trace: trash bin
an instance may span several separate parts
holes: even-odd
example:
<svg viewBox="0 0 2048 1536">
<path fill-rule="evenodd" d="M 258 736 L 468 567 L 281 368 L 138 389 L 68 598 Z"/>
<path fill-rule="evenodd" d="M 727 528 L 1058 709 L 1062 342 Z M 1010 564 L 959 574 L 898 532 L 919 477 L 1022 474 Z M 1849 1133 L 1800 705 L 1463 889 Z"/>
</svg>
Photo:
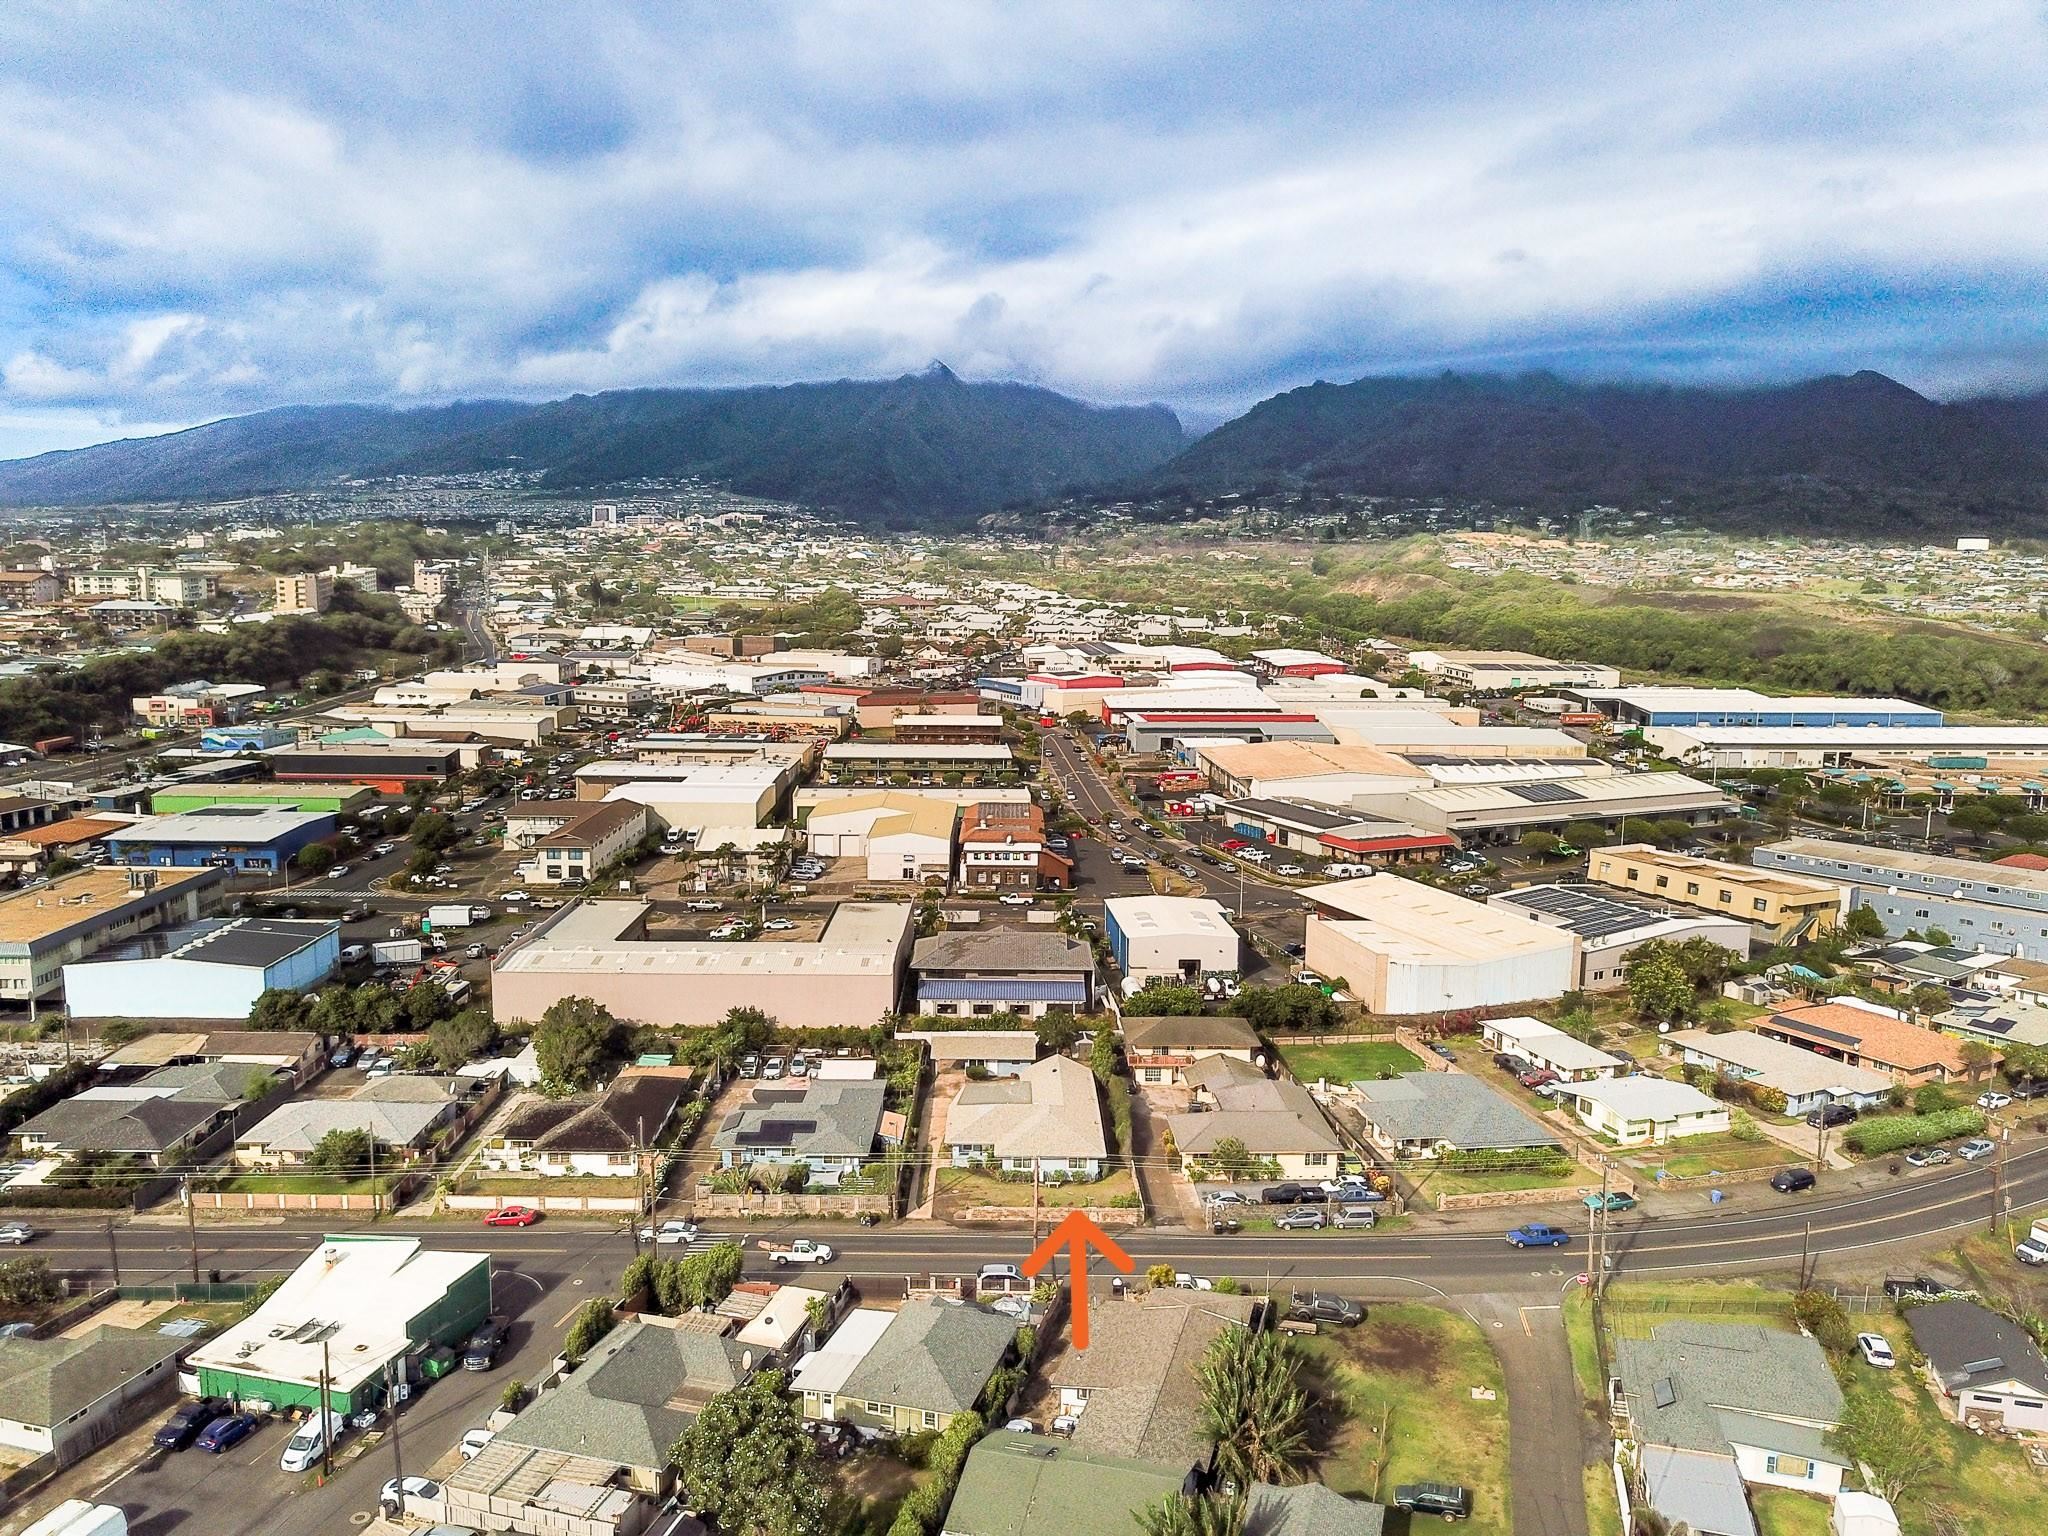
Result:
<svg viewBox="0 0 2048 1536">
<path fill-rule="evenodd" d="M 208 1270 L 208 1283 L 216 1287 L 222 1283 L 221 1272 L 218 1268 L 212 1268 Z"/>
<path fill-rule="evenodd" d="M 1113 1276 L 1111 1280 L 1111 1288 L 1113 1297 L 1120 1298 L 1125 1295 L 1125 1283 L 1122 1276 Z"/>
<path fill-rule="evenodd" d="M 1717 1205 L 1723 1201 L 1724 1197 L 1724 1191 L 1717 1187 L 1710 1190 L 1709 1195 L 1710 1203 Z"/>
</svg>

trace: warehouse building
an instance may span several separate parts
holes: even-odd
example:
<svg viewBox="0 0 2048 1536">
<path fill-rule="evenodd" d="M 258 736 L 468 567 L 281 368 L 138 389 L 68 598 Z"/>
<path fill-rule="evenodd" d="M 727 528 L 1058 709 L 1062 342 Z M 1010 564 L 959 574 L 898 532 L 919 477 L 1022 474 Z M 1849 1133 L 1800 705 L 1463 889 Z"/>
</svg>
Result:
<svg viewBox="0 0 2048 1536">
<path fill-rule="evenodd" d="M 1425 770 L 1377 747 L 1329 745 L 1300 742 L 1238 743 L 1198 743 L 1193 749 L 1194 761 L 1216 793 L 1236 799 L 1282 799 L 1347 809 L 1363 796 L 1392 794 L 1427 787 L 1433 782 Z"/>
<path fill-rule="evenodd" d="M 1478 692 L 1500 692 L 1534 688 L 1613 687 L 1620 682 L 1616 668 L 1582 663 L 1560 662 L 1526 652 L 1507 650 L 1420 650 L 1409 653 L 1406 664 L 1420 673 Z"/>
<path fill-rule="evenodd" d="M 1889 934 L 1940 927 L 1962 948 L 2034 959 L 2048 958 L 2048 872 L 1824 839 L 1794 838 L 1758 847 L 1751 854 L 1756 867 L 1839 884 L 1848 889 L 1850 908 L 1867 908 L 1880 916 Z"/>
<path fill-rule="evenodd" d="M 527 938 L 507 947 L 493 962 L 492 1006 L 499 1023 L 538 1021 L 552 1004 L 566 997 L 592 998 L 629 1023 L 708 1027 L 736 1006 L 759 1007 L 790 1028 L 872 1023 L 897 1008 L 915 927 L 910 903 L 843 903 L 834 910 L 816 941 L 785 941 L 778 935 L 747 942 L 717 941 L 693 934 L 662 935 L 649 932 L 655 904 L 640 900 L 599 900 L 565 908 Z"/>
<path fill-rule="evenodd" d="M 73 1017 L 215 1020 L 244 1019 L 266 989 L 306 990 L 327 979 L 339 964 L 339 923 L 326 921 L 259 918 L 209 919 L 145 935 L 117 949 L 64 967 L 63 981 L 67 1006 Z"/>
<path fill-rule="evenodd" d="M 490 1254 L 425 1250 L 417 1237 L 330 1234 L 250 1316 L 203 1343 L 188 1357 L 187 1368 L 197 1373 L 201 1392 L 284 1409 L 318 1407 L 324 1394 L 329 1410 L 346 1414 L 380 1400 L 387 1379 L 403 1379 L 410 1359 L 439 1344 L 459 1345 L 489 1315 L 491 1303 Z"/>
<path fill-rule="evenodd" d="M 1108 898 L 1105 903 L 1106 936 L 1115 962 L 1128 984 L 1159 980 L 1177 983 L 1197 981 L 1208 974 L 1235 974 L 1241 965 L 1241 940 L 1224 907 L 1213 899 L 1154 896 Z"/>
<path fill-rule="evenodd" d="M 390 794 L 402 794 L 408 785 L 419 782 L 438 783 L 457 771 L 460 754 L 456 746 L 419 742 L 378 744 L 362 741 L 342 743 L 305 745 L 275 750 L 264 755 L 275 778 L 281 781 L 332 781 L 372 786 Z"/>
<path fill-rule="evenodd" d="M 1608 824 L 1631 818 L 1673 819 L 1691 823 L 1717 819 L 1734 805 L 1716 786 L 1672 771 L 1512 783 L 1450 785 L 1360 798 L 1358 809 L 1399 819 L 1433 831 L 1453 833 L 1468 841 L 1510 842 L 1529 830 L 1553 829 L 1580 821 Z"/>
<path fill-rule="evenodd" d="M 1375 1014 L 1423 1014 L 1449 1009 L 1489 1007 L 1559 996 L 1576 985 L 1577 936 L 1396 875 L 1313 886 L 1300 893 L 1315 905 L 1306 925 L 1305 962 L 1318 975 L 1344 980 L 1349 995 Z"/>
<path fill-rule="evenodd" d="M 1010 747 L 1003 744 L 973 743 L 948 745 L 863 741 L 835 742 L 827 746 L 822 760 L 826 783 L 859 782 L 885 783 L 900 773 L 916 781 L 937 781 L 952 773 L 975 782 L 1016 771 L 1016 764 Z"/>
<path fill-rule="evenodd" d="M 1588 878 L 1592 883 L 1690 908 L 1733 916 L 1759 929 L 1774 944 L 1794 944 L 1833 930 L 1848 908 L 1848 891 L 1843 885 L 1754 867 L 1667 852 L 1644 843 L 1596 849 L 1589 856 Z"/>
<path fill-rule="evenodd" d="M 157 870 L 102 868 L 61 876 L 44 887 L 0 896 L 0 1001 L 28 1005 L 32 1018 L 37 1003 L 61 992 L 64 967 L 153 929 L 197 921 L 218 897 L 226 877 L 221 869 Z"/>
<path fill-rule="evenodd" d="M 1752 727 L 1812 729 L 1887 727 L 1940 728 L 1945 720 L 1941 711 L 1900 699 L 1811 696 L 1774 698 L 1746 688 L 1637 686 L 1621 688 L 1567 687 L 1560 690 L 1566 697 L 1589 709 L 1595 709 L 1624 727 Z"/>
<path fill-rule="evenodd" d="M 276 874 L 302 849 L 336 833 L 339 819 L 334 814 L 279 811 L 258 806 L 218 804 L 179 814 L 148 817 L 108 837 L 107 848 L 114 864 L 162 867 L 221 867 L 244 873 Z"/>
<path fill-rule="evenodd" d="M 2048 726 L 1954 726 L 1878 726 L 1798 727 L 1730 726 L 1656 727 L 1645 730 L 1645 739 L 1666 758 L 1689 766 L 1737 771 L 1755 768 L 1807 768 L 1838 767 L 1883 756 L 1916 759 L 1928 757 L 2048 758 Z"/>
<path fill-rule="evenodd" d="M 531 883 L 550 885 L 587 883 L 603 870 L 632 851 L 647 835 L 651 818 L 646 806 L 626 800 L 609 800 L 593 805 L 578 805 L 575 817 L 538 840 L 533 847 L 533 857 L 516 871 L 520 878 Z"/>
<path fill-rule="evenodd" d="M 1612 990 L 1625 985 L 1628 960 L 1641 945 L 1654 941 L 1678 944 L 1699 937 L 1729 950 L 1738 960 L 1748 956 L 1751 929 L 1737 919 L 1699 913 L 1676 914 L 1643 904 L 1620 901 L 1600 887 L 1572 882 L 1516 888 L 1491 897 L 1488 904 L 1572 933 L 1579 938 L 1576 987 L 1585 991 Z"/>
<path fill-rule="evenodd" d="M 360 784 L 299 782 L 295 783 L 194 784 L 174 786 L 156 791 L 149 800 L 150 813 L 159 816 L 177 815 L 220 805 L 253 806 L 276 810 L 343 816 L 357 814 L 377 801 L 376 791 Z"/>
<path fill-rule="evenodd" d="M 1402 823 L 1279 800 L 1242 799 L 1225 802 L 1220 809 L 1221 819 L 1241 836 L 1257 839 L 1286 850 L 1327 860 L 1380 862 L 1408 857 L 1437 858 L 1459 846 L 1455 838 Z"/>
</svg>

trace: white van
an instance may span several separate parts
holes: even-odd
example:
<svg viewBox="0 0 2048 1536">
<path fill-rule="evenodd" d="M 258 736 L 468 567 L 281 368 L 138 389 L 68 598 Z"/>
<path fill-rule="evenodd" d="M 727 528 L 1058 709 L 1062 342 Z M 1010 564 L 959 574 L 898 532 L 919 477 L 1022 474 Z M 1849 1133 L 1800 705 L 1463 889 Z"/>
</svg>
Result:
<svg viewBox="0 0 2048 1536">
<path fill-rule="evenodd" d="M 1371 877 L 1376 873 L 1375 868 L 1368 864 L 1346 863 L 1331 863 L 1323 866 L 1321 873 L 1325 878 L 1336 880 Z"/>
<path fill-rule="evenodd" d="M 302 1473 L 310 1470 L 320 1462 L 327 1447 L 327 1438 L 330 1433 L 337 1441 L 343 1429 L 342 1415 L 331 1413 L 312 1415 L 295 1431 L 281 1452 L 279 1464 L 282 1471 L 289 1473 Z"/>
<path fill-rule="evenodd" d="M 340 961 L 345 964 L 357 962 L 367 958 L 369 952 L 366 946 L 359 944 L 352 944 L 341 947 L 339 957 Z"/>
</svg>

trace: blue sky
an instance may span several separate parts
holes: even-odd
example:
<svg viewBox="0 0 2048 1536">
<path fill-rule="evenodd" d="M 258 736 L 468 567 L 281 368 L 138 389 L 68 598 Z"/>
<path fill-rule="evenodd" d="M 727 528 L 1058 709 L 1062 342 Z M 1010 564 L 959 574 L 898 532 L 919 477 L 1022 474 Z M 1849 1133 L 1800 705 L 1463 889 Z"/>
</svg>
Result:
<svg viewBox="0 0 2048 1536">
<path fill-rule="evenodd" d="M 2048 12 L 2010 0 L 1825 5 L 1174 4 L 1159 0 L 992 4 L 434 4 L 87 5 L 10 0 L 0 23 L 0 457 L 65 447 L 296 401 L 534 398 L 631 385 L 740 383 L 901 372 L 941 358 L 966 378 L 1024 378 L 1100 401 L 1164 401 L 1205 423 L 1299 382 L 1449 366 L 1733 382 L 1873 366 L 1938 395 L 2048 385 Z"/>
</svg>

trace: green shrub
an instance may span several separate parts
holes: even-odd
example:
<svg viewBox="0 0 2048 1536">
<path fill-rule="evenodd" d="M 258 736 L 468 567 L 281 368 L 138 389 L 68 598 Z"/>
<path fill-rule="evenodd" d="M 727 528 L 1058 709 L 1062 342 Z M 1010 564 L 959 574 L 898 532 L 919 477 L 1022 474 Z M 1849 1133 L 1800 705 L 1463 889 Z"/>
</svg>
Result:
<svg viewBox="0 0 2048 1536">
<path fill-rule="evenodd" d="M 1973 1108 L 1958 1108 L 1923 1114 L 1885 1117 L 1859 1122 L 1846 1132 L 1843 1144 L 1850 1150 L 1869 1157 L 1929 1145 L 1958 1136 L 1979 1133 L 1985 1128 L 1985 1114 Z"/>
</svg>

